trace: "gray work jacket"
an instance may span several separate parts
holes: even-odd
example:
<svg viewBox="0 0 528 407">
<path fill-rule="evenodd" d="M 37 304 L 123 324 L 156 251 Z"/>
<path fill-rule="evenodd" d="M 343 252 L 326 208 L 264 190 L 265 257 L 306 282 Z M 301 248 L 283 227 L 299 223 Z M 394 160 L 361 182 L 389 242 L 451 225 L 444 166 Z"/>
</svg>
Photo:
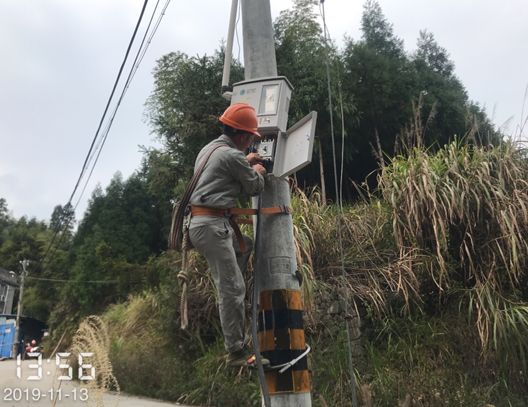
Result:
<svg viewBox="0 0 528 407">
<path fill-rule="evenodd" d="M 190 205 L 196 205 L 224 209 L 236 207 L 238 198 L 243 194 L 254 196 L 259 194 L 264 188 L 264 177 L 252 169 L 243 153 L 239 150 L 228 136 L 222 135 L 209 143 L 199 153 L 195 163 L 195 172 L 200 165 L 202 159 L 208 151 L 219 143 L 224 145 L 213 152 L 204 168 L 202 174 L 190 199 Z"/>
</svg>

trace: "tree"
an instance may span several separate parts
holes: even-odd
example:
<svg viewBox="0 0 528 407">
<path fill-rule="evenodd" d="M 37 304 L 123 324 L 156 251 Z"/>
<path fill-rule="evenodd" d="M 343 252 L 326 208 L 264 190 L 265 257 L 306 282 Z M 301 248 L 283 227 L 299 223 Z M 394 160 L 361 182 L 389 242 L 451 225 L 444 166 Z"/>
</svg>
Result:
<svg viewBox="0 0 528 407">
<path fill-rule="evenodd" d="M 357 181 L 362 181 L 378 167 L 378 157 L 373 151 L 378 150 L 378 146 L 387 154 L 392 155 L 397 134 L 411 116 L 411 101 L 414 93 L 413 68 L 406 57 L 401 39 L 394 35 L 392 25 L 387 22 L 377 1 L 368 0 L 365 5 L 362 20 L 362 41 L 354 42 L 351 38 L 347 41 L 343 57 L 345 69 L 343 81 L 343 92 L 352 96 L 357 108 L 359 118 L 355 120 L 347 120 L 347 132 L 353 136 L 353 146 L 347 146 L 352 152 L 347 161 L 347 172 Z"/>
<path fill-rule="evenodd" d="M 25 259 L 36 261 L 40 259 L 46 246 L 48 236 L 49 236 L 45 222 L 37 221 L 34 217 L 28 220 L 25 216 L 17 220 L 13 220 L 7 229 L 4 240 L 0 246 L 0 263 L 4 269 L 17 270 L 20 268 L 19 261 Z"/>
<path fill-rule="evenodd" d="M 9 217 L 7 203 L 5 199 L 4 198 L 0 198 L 0 246 L 1 246 L 8 233 L 7 229 L 11 223 L 11 221 Z"/>
<path fill-rule="evenodd" d="M 138 174 L 144 179 L 148 193 L 152 198 L 157 210 L 158 218 L 158 222 L 161 226 L 159 233 L 161 237 L 161 241 L 165 242 L 170 230 L 172 208 L 175 195 L 175 187 L 178 183 L 181 177 L 174 168 L 172 156 L 166 151 L 151 148 L 144 150 L 143 162 Z"/>
<path fill-rule="evenodd" d="M 174 173 L 178 176 L 180 184 L 185 184 L 191 176 L 194 166 L 194 161 L 199 151 L 207 142 L 219 136 L 220 130 L 218 118 L 224 109 L 228 106 L 228 102 L 221 96 L 221 86 L 224 52 L 219 50 L 213 56 L 195 57 L 190 57 L 183 53 L 179 52 L 167 54 L 158 60 L 154 73 L 154 90 L 147 101 L 147 109 L 151 126 L 163 144 L 165 151 L 170 155 Z M 233 63 L 231 76 L 234 81 L 242 80 L 243 76 L 242 69 L 238 63 Z"/>
<path fill-rule="evenodd" d="M 454 73 L 455 65 L 450 59 L 447 51 L 436 42 L 433 34 L 424 30 L 419 33 L 416 51 L 412 57 L 412 62 L 416 73 L 415 84 L 416 92 L 422 96 L 422 122 L 426 124 L 424 145 L 436 148 L 448 143 L 456 136 L 461 137 L 467 134 L 477 143 L 497 143 L 500 137 L 482 109 L 476 104 L 470 101 L 463 85 Z"/>
<path fill-rule="evenodd" d="M 445 48 L 438 45 L 433 34 L 425 30 L 419 32 L 419 37 L 417 41 L 417 49 L 414 57 L 414 61 L 423 63 L 430 71 L 439 75 L 445 78 L 451 78 L 454 74 L 454 63 L 450 60 L 449 55 Z"/>
<path fill-rule="evenodd" d="M 298 179 L 301 184 L 315 184 L 320 181 L 322 190 L 323 200 L 325 200 L 325 163 L 332 163 L 331 139 L 326 67 L 327 61 L 330 67 L 332 82 L 331 86 L 334 97 L 334 104 L 338 89 L 338 78 L 340 77 L 341 65 L 337 50 L 333 44 L 326 45 L 322 29 L 313 8 L 319 2 L 312 0 L 295 0 L 292 9 L 283 11 L 274 23 L 278 73 L 287 77 L 294 87 L 289 113 L 290 125 L 294 123 L 313 110 L 318 110 L 318 116 L 316 134 L 317 142 L 315 152 L 319 159 L 319 174 L 314 165 L 307 167 L 298 174 Z M 349 103 L 344 110 L 348 112 L 352 110 Z M 335 109 L 334 113 L 337 118 L 339 110 Z M 326 169 L 327 172 L 332 168 L 330 164 Z"/>
<path fill-rule="evenodd" d="M 66 233 L 71 235 L 75 224 L 75 212 L 71 203 L 67 203 L 64 207 L 60 205 L 55 206 L 51 216 L 50 223 L 50 228 L 53 232 L 62 233 Z"/>
<path fill-rule="evenodd" d="M 404 58 L 403 41 L 394 35 L 392 23 L 391 25 L 385 17 L 379 4 L 376 0 L 367 0 L 365 4 L 361 22 L 362 32 L 362 37 L 365 44 L 372 50 L 377 53 L 386 57 L 399 59 Z"/>
<path fill-rule="evenodd" d="M 166 246 L 166 236 L 162 235 L 161 216 L 156 202 L 148 190 L 147 178 L 139 171 L 124 181 L 120 173 L 116 173 L 106 189 L 97 188 L 93 193 L 84 217 L 73 240 L 66 279 L 71 281 L 61 289 L 61 303 L 57 305 L 53 316 L 54 324 L 61 319 L 61 310 L 72 310 L 82 315 L 101 310 L 111 302 L 122 300 L 132 293 L 145 287 L 146 276 L 145 265 L 149 258 L 160 253 Z M 87 281 L 98 281 L 98 283 L 87 283 Z"/>
<path fill-rule="evenodd" d="M 4 228 L 7 224 L 9 216 L 8 215 L 8 209 L 6 200 L 4 198 L 0 198 L 0 226 Z"/>
</svg>

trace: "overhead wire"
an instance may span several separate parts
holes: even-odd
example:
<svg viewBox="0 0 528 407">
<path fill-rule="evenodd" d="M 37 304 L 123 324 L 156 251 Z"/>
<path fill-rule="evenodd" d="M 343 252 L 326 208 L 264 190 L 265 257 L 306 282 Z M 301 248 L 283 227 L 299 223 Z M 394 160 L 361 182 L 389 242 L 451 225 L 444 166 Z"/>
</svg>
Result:
<svg viewBox="0 0 528 407">
<path fill-rule="evenodd" d="M 63 279 L 43 278 L 39 277 L 25 276 L 26 279 L 42 281 L 59 282 L 85 283 L 96 284 L 115 284 L 119 282 L 120 281 L 114 280 L 83 280 Z"/>
<path fill-rule="evenodd" d="M 101 140 L 100 147 L 96 148 L 97 154 L 95 160 L 76 203 L 74 209 L 75 210 L 79 204 L 87 187 L 106 141 L 110 130 L 118 110 L 134 76 L 137 71 L 150 44 L 154 35 L 156 32 L 168 6 L 171 0 L 167 0 L 165 5 L 145 46 L 143 46 L 160 1 L 158 0 L 157 1 L 137 52 L 135 58 L 119 99 L 111 115 L 103 132 L 103 136 Z"/>
<path fill-rule="evenodd" d="M 167 0 L 165 6 L 156 23 L 155 27 L 152 31 L 146 45 L 144 46 L 145 40 L 152 22 L 160 0 L 158 0 L 150 19 L 148 25 L 128 76 L 124 87 L 120 97 L 111 117 L 104 130 L 102 138 L 99 137 L 102 124 L 106 116 L 122 73 L 142 20 L 148 1 L 149 0 L 145 0 L 140 14 L 120 68 L 111 93 L 86 157 L 78 179 L 67 204 L 71 205 L 71 202 L 76 192 L 90 162 L 92 161 L 97 150 L 97 154 L 81 193 L 74 207 L 75 211 L 85 191 L 108 135 L 110 129 L 121 102 L 148 48 L 166 10 L 171 0 Z M 50 251 L 61 228 L 57 228 L 46 251 L 44 256 L 41 261 L 41 265 L 47 260 Z M 69 218 L 62 228 L 60 243 L 64 237 L 64 233 L 69 226 Z M 93 148 L 98 138 L 100 142 L 95 149 Z M 56 247 L 61 246 L 58 243 Z"/>
<path fill-rule="evenodd" d="M 342 230 L 344 215 L 342 195 L 343 165 L 341 161 L 341 178 L 340 176 L 341 187 L 338 187 L 338 180 L 337 165 L 333 111 L 331 80 L 329 58 L 330 60 L 330 51 L 328 30 L 326 22 L 324 0 L 320 0 L 320 7 L 323 24 L 324 39 L 327 52 L 327 58 L 325 58 L 328 96 L 329 101 L 328 105 L 330 120 L 332 147 L 332 152 L 336 200 L 339 208 L 339 215 L 337 218 L 337 227 L 339 248 L 342 276 L 344 281 L 346 278 L 343 242 L 343 232 Z M 356 384 L 352 354 L 351 335 L 351 328 L 348 316 L 348 296 L 343 292 L 343 299 L 348 349 L 348 355 L 349 371 L 351 383 L 351 399 L 353 407 L 357 407 L 358 403 L 356 391 Z M 342 130 L 343 128 L 342 141 L 342 161 L 344 156 L 344 137 L 343 108 L 341 102 Z"/>
<path fill-rule="evenodd" d="M 83 176 L 86 170 L 87 164 L 92 151 L 107 113 L 113 98 L 114 94 L 119 82 L 122 73 L 128 58 L 128 56 L 133 45 L 135 38 L 143 17 L 148 1 L 149 0 L 145 0 L 139 17 L 122 62 L 117 76 L 114 82 L 114 84 L 103 113 L 99 122 L 99 124 L 94 136 L 87 155 L 83 164 L 80 174 L 73 190 L 68 201 L 70 204 Z"/>
<path fill-rule="evenodd" d="M 146 29 L 137 53 L 119 99 L 107 124 L 102 134 L 104 135 L 98 145 L 93 154 L 97 151 L 97 155 L 75 205 L 73 208 L 74 213 L 77 208 L 87 187 L 107 138 L 109 132 L 117 112 L 134 76 L 137 71 L 156 32 L 171 0 L 167 0 L 163 9 L 158 18 L 145 46 L 145 40 L 159 4 L 160 0 L 157 1 Z M 51 257 L 54 255 L 64 238 L 64 231 L 69 227 L 69 219 L 64 227 L 60 238 Z"/>
</svg>

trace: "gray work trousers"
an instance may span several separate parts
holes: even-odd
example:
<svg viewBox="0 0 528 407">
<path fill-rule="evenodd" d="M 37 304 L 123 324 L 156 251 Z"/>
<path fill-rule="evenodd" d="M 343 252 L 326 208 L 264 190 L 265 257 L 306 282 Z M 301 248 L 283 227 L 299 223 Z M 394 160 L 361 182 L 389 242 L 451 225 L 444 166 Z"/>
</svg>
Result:
<svg viewBox="0 0 528 407">
<path fill-rule="evenodd" d="M 227 218 L 207 216 L 198 216 L 192 218 L 189 230 L 189 234 L 191 242 L 198 252 L 206 258 L 213 279 L 218 293 L 218 301 L 220 320 L 225 342 L 225 347 L 228 352 L 234 352 L 240 350 L 245 345 L 245 282 L 243 277 L 252 248 L 252 240 L 245 235 L 246 252 L 241 252 L 238 241 Z"/>
</svg>

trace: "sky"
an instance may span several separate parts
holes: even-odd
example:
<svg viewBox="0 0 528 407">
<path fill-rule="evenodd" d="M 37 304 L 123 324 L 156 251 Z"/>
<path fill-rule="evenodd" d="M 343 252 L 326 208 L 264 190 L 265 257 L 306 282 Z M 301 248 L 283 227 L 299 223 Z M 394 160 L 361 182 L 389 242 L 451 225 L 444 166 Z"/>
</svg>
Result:
<svg viewBox="0 0 528 407">
<path fill-rule="evenodd" d="M 12 217 L 28 216 L 48 221 L 55 205 L 66 203 L 72 191 L 102 114 L 144 0 L 0 0 L 0 197 L 5 198 Z M 447 49 L 455 65 L 457 75 L 467 89 L 470 98 L 484 106 L 495 124 L 507 134 L 519 136 L 519 126 L 527 115 L 522 113 L 528 79 L 528 47 L 526 22 L 528 0 L 379 0 L 380 4 L 396 35 L 404 40 L 406 51 L 413 52 L 420 29 L 426 29 L 434 34 L 438 44 Z M 213 54 L 226 36 L 231 0 L 202 0 L 191 2 L 173 0 L 170 5 L 119 109 L 96 167 L 77 209 L 77 220 L 81 219 L 95 185 L 106 187 L 117 170 L 127 178 L 141 165 L 141 146 L 156 146 L 157 142 L 145 115 L 145 102 L 153 87 L 152 71 L 159 57 L 174 50 L 193 55 Z M 345 34 L 359 40 L 363 0 L 325 0 L 327 23 L 331 37 L 342 47 Z M 291 0 L 270 0 L 273 19 L 292 5 Z M 240 45 L 235 41 L 233 55 L 243 59 L 241 21 L 238 28 Z M 147 23 L 156 2 L 150 0 L 144 18 Z M 78 192 L 72 203 L 77 202 Z"/>
</svg>

